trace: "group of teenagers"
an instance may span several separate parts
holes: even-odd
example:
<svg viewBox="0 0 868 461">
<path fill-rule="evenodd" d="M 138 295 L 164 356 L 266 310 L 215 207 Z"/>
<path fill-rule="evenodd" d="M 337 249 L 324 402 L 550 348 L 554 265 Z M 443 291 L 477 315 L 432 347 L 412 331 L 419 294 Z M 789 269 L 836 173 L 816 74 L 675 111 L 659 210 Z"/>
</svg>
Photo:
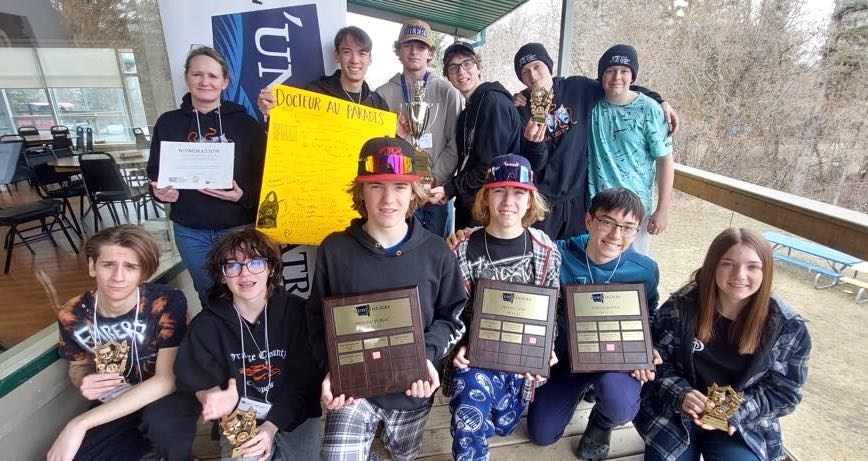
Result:
<svg viewBox="0 0 868 461">
<path fill-rule="evenodd" d="M 188 89 L 180 109 L 162 115 L 154 128 L 148 175 L 157 178 L 160 141 L 235 142 L 235 179 L 230 190 L 177 190 L 152 186 L 154 198 L 170 204 L 176 244 L 204 308 L 189 322 L 185 297 L 180 291 L 147 281 L 156 270 L 160 252 L 152 237 L 137 226 L 124 225 L 97 232 L 85 244 L 88 269 L 97 287 L 57 308 L 61 356 L 70 360 L 69 377 L 92 407 L 66 424 L 46 456 L 50 460 L 137 460 L 152 450 L 166 460 L 189 460 L 198 419 L 216 421 L 238 409 L 255 409 L 259 430 L 241 446 L 243 459 L 377 460 L 370 446 L 378 433 L 392 458 L 405 461 L 419 456 L 427 418 L 438 389 L 450 400 L 453 457 L 458 460 L 490 460 L 489 438 L 513 433 L 525 412 L 530 440 L 545 446 L 561 439 L 583 395 L 592 388 L 596 399 L 575 453 L 578 459 L 605 460 L 613 428 L 631 421 L 646 443 L 645 460 L 764 460 L 783 458 L 779 417 L 792 412 L 801 399 L 811 344 L 804 319 L 771 293 L 773 265 L 769 243 L 750 229 L 725 229 L 711 242 L 702 264 L 687 283 L 658 307 L 659 267 L 647 254 L 647 238 L 668 226 L 672 178 L 670 126 L 678 119 L 656 94 L 632 85 L 639 68 L 634 48 L 618 44 L 601 57 L 598 78 L 552 78 L 552 60 L 540 44 L 522 45 L 515 57 L 516 76 L 529 88 L 513 98 L 498 82 L 481 83 L 482 63 L 470 45 L 459 41 L 444 52 L 444 80 L 426 70 L 434 54 L 430 26 L 415 20 L 404 23 L 394 49 L 405 69 L 374 93 L 363 80 L 372 55 L 370 37 L 355 26 L 338 31 L 333 54 L 341 69 L 310 84 L 309 89 L 365 105 L 399 112 L 413 82 L 424 81 L 429 98 L 440 98 L 427 143 L 434 179 L 433 187 L 423 187 L 404 117 L 400 115 L 395 137 L 371 138 L 360 148 L 357 175 L 347 191 L 360 217 L 325 238 L 318 249 L 310 293 L 306 300 L 284 290 L 280 245 L 252 227 L 261 183 L 266 129 L 237 105 L 220 99 L 229 77 L 224 60 L 210 47 L 191 50 L 184 69 Z M 476 284 L 480 278 L 551 287 L 574 284 L 644 283 L 651 319 L 655 369 L 626 372 L 570 373 L 566 315 L 560 305 L 549 376 L 522 375 L 475 367 L 466 347 Z M 413 285 L 418 288 L 428 376 L 398 393 L 362 398 L 332 392 L 322 305 L 323 298 Z M 732 385 L 745 398 L 723 432 L 702 424 L 710 384 Z M 111 339 L 131 345 L 126 368 L 119 374 L 95 373 L 93 349 Z M 530 89 L 553 90 L 553 102 L 543 123 L 530 118 Z M 269 90 L 262 90 L 257 104 L 266 115 L 275 104 Z M 456 235 L 448 221 L 454 197 Z M 657 209 L 651 209 L 654 183 L 659 187 Z M 231 447 L 221 438 L 224 457 Z"/>
</svg>

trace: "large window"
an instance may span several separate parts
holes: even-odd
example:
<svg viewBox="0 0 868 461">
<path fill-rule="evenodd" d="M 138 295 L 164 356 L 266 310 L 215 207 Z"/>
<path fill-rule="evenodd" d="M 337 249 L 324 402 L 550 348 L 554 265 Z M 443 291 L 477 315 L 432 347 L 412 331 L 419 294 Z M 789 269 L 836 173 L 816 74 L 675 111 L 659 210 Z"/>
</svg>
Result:
<svg viewBox="0 0 868 461">
<path fill-rule="evenodd" d="M 92 129 L 96 143 L 121 144 L 134 142 L 133 126 L 146 126 L 144 107 L 133 51 L 98 48 L 0 48 L 0 60 L 7 62 L 20 62 L 22 66 L 4 66 L 0 71 L 0 90 L 7 107 L 0 114 L 0 134 L 15 132 L 20 126 L 35 126 L 42 131 L 56 125 L 65 125 L 73 132 L 79 127 Z"/>
</svg>

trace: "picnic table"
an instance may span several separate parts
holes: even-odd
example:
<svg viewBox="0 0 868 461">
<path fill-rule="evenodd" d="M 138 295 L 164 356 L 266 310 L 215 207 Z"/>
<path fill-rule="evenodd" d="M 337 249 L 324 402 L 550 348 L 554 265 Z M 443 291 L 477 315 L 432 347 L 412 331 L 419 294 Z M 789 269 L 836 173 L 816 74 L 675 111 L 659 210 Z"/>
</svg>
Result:
<svg viewBox="0 0 868 461">
<path fill-rule="evenodd" d="M 858 278 L 859 272 L 868 273 L 868 262 L 861 262 L 851 267 L 854 272 L 853 277 L 841 277 L 840 282 L 851 285 L 857 288 L 855 298 L 855 302 L 858 304 L 868 302 L 868 296 L 864 296 L 868 291 L 868 281 L 863 280 Z"/>
<path fill-rule="evenodd" d="M 813 283 L 814 288 L 819 289 L 833 286 L 838 283 L 845 270 L 854 265 L 861 263 L 860 259 L 825 246 L 798 238 L 771 231 L 763 232 L 763 237 L 773 245 L 773 255 L 774 259 L 807 269 L 810 272 L 816 273 Z M 824 261 L 827 267 L 807 261 L 793 257 L 793 251 L 815 257 Z M 820 281 L 823 276 L 830 278 L 832 282 L 821 285 Z M 777 250 L 785 250 L 786 254 Z"/>
</svg>

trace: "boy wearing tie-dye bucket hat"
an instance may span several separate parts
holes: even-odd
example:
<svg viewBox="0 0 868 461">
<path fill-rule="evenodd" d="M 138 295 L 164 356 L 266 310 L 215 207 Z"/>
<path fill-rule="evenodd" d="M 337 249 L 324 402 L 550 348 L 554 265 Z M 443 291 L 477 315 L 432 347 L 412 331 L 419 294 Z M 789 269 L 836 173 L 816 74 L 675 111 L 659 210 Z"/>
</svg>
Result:
<svg viewBox="0 0 868 461">
<path fill-rule="evenodd" d="M 474 219 L 484 224 L 484 228 L 472 233 L 457 246 L 455 250 L 469 299 L 461 317 L 466 326 L 471 324 L 474 291 L 480 278 L 551 287 L 559 287 L 560 255 L 556 246 L 544 232 L 529 226 L 544 217 L 548 209 L 542 196 L 537 192 L 530 163 L 523 157 L 513 154 L 494 156 L 486 172 L 483 184 L 476 194 L 472 210 Z M 454 368 L 447 371 L 449 377 L 444 380 L 450 400 L 453 457 L 457 460 L 489 459 L 487 439 L 494 435 L 506 436 L 515 429 L 540 377 L 474 367 L 466 352 L 466 335 L 450 363 Z M 544 352 L 552 364 L 557 362 L 554 352 Z"/>
<path fill-rule="evenodd" d="M 422 227 L 412 216 L 417 202 L 425 199 L 413 161 L 413 146 L 401 139 L 384 137 L 367 140 L 360 152 L 357 175 L 349 191 L 352 195 L 354 208 L 362 217 L 353 220 L 344 231 L 333 233 L 325 238 L 318 250 L 316 268 L 311 293 L 306 307 L 311 345 L 323 375 L 321 402 L 328 411 L 323 442 L 323 459 L 377 459 L 369 450 L 380 421 L 384 423 L 383 444 L 395 460 L 414 460 L 421 448 L 422 435 L 431 405 L 431 396 L 440 384 L 439 374 L 434 364 L 441 362 L 465 331 L 459 317 L 466 300 L 456 260 L 442 240 Z M 326 349 L 322 301 L 325 297 L 414 286 L 418 288 L 429 379 L 409 383 L 403 392 L 364 398 L 333 394 Z"/>
</svg>

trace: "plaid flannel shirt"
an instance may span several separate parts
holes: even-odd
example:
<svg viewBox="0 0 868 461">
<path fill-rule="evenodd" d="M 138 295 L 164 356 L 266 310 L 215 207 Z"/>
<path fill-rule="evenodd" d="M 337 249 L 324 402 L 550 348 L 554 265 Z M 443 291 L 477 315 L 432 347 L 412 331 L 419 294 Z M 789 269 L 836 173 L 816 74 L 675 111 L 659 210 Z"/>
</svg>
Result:
<svg viewBox="0 0 868 461">
<path fill-rule="evenodd" d="M 760 347 L 754 355 L 743 378 L 732 387 L 744 393 L 744 401 L 730 421 L 754 453 L 762 460 L 775 460 L 784 458 L 779 417 L 791 413 L 802 398 L 802 388 L 807 378 L 807 364 L 810 356 L 811 342 L 804 319 L 782 301 L 772 297 L 767 325 Z M 651 328 L 655 347 L 660 353 L 664 362 L 658 366 L 656 380 L 643 385 L 640 410 L 633 423 L 649 446 L 669 460 L 675 460 L 689 445 L 688 426 L 693 424 L 692 419 L 681 411 L 682 397 L 697 384 L 693 361 L 693 345 L 696 317 L 696 289 L 689 286 L 672 296 L 659 309 Z"/>
<path fill-rule="evenodd" d="M 561 257 L 557 247 L 545 233 L 537 229 L 528 227 L 531 242 L 534 273 L 532 284 L 540 286 L 559 287 L 559 274 Z M 467 234 L 465 239 L 457 247 L 454 251 L 459 261 L 459 265 L 465 289 L 468 294 L 468 299 L 460 318 L 467 328 L 471 326 L 473 301 L 472 290 L 479 276 L 471 268 L 466 256 L 471 234 Z M 454 374 L 453 357 L 461 345 L 466 345 L 469 339 L 467 333 L 456 346 L 453 353 L 446 357 L 444 365 L 443 395 L 451 398 L 452 390 L 452 378 Z M 535 388 L 534 383 L 525 381 L 522 391 L 522 397 L 526 402 L 531 400 Z M 476 227 L 471 232 L 483 229 L 480 227 Z"/>
</svg>

